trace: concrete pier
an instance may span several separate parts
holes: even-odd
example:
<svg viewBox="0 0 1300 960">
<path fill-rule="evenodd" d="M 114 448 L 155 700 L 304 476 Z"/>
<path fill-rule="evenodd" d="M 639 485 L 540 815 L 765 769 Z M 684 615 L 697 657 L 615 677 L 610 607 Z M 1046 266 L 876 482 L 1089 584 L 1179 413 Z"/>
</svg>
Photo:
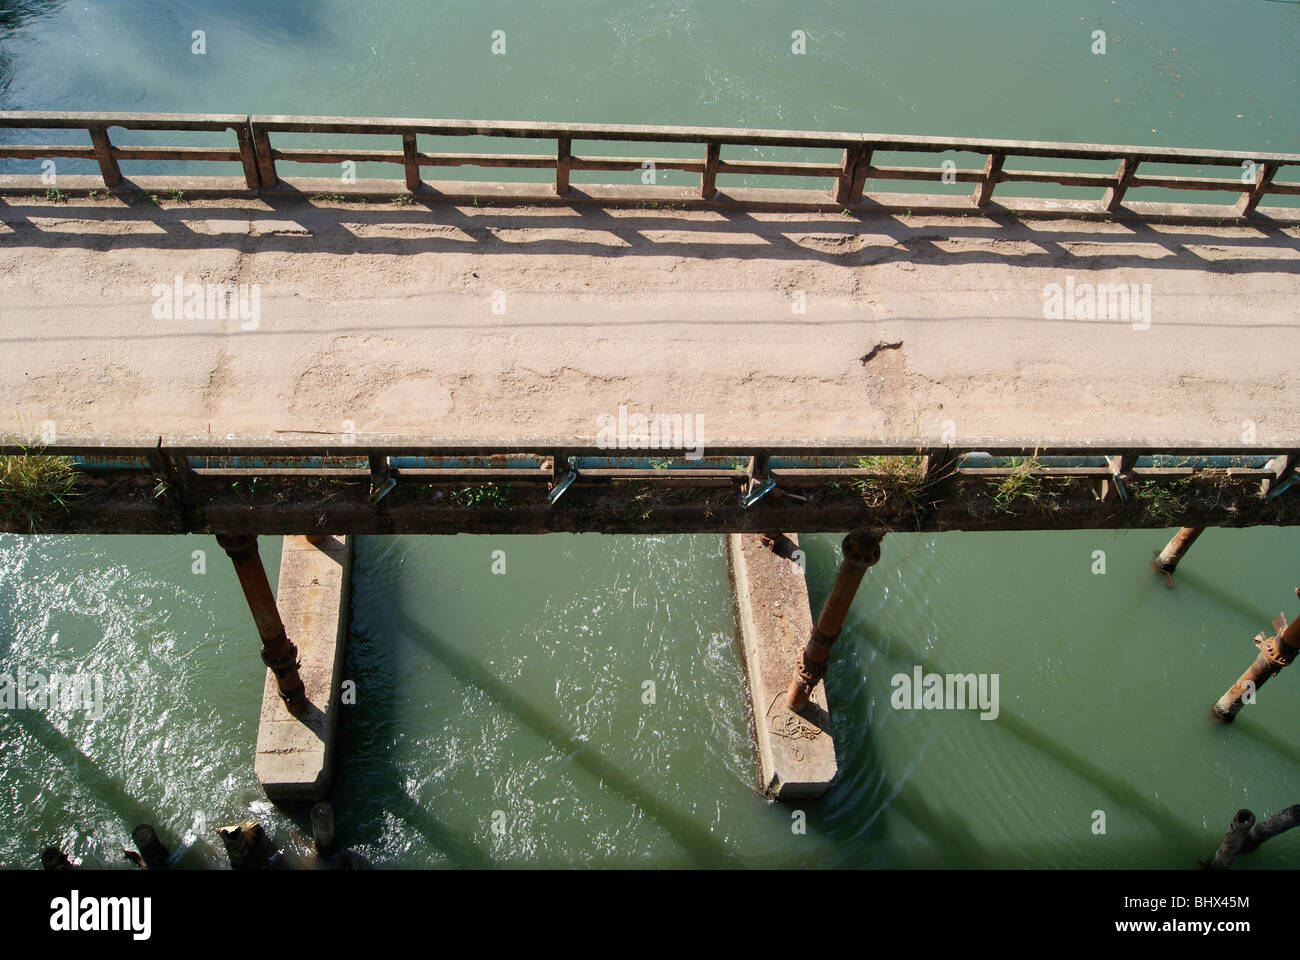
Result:
<svg viewBox="0 0 1300 960">
<path fill-rule="evenodd" d="M 255 758 L 255 773 L 268 798 L 321 800 L 327 792 L 331 776 L 350 594 L 351 538 L 339 536 L 312 537 L 320 543 L 311 543 L 307 537 L 289 536 L 284 538 L 276 600 L 286 631 L 296 642 L 308 708 L 300 717 L 291 716 L 283 707 L 274 677 L 268 669 L 262 704 Z"/>
<path fill-rule="evenodd" d="M 822 797 L 837 769 L 824 685 L 817 683 L 804 717 L 790 712 L 784 694 L 812 628 L 812 618 L 803 568 L 793 557 L 798 547 L 797 534 L 784 534 L 770 547 L 758 534 L 732 534 L 727 536 L 727 550 L 735 589 L 742 642 L 754 712 L 762 788 L 767 795 L 780 800 Z"/>
</svg>

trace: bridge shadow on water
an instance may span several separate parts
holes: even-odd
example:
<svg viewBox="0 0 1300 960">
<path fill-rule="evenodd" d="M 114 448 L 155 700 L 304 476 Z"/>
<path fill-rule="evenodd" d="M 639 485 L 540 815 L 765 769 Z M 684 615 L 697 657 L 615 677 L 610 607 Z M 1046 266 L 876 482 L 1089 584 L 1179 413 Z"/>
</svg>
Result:
<svg viewBox="0 0 1300 960">
<path fill-rule="evenodd" d="M 844 790 L 863 793 L 860 802 L 881 803 L 866 826 L 835 837 L 863 850 L 883 840 L 874 824 L 895 813 L 932 842 L 935 849 L 906 866 L 982 867 L 1037 867 L 1061 865 L 1077 855 L 1074 843 L 1030 836 L 1013 847 L 983 843 L 979 838 L 986 833 L 973 818 L 988 814 L 963 815 L 962 788 L 956 781 L 949 801 L 936 804 L 922 790 L 909 786 L 906 772 L 896 783 L 887 777 L 882 757 L 871 744 L 872 738 L 888 734 L 888 725 L 873 730 L 870 685 L 863 683 L 854 692 L 833 681 L 837 674 L 862 677 L 910 671 L 915 664 L 923 663 L 927 672 L 948 673 L 947 666 L 913 649 L 894 636 L 861 624 L 846 624 L 842 641 L 837 646 L 830 695 L 836 723 L 836 735 L 841 769 L 827 802 L 845 806 Z M 1186 851 L 1186 867 L 1194 866 L 1196 857 L 1209 855 L 1219 840 L 1185 825 L 1170 809 L 1138 791 L 1132 784 L 1082 753 L 1001 706 L 996 723 L 998 732 L 1008 734 L 1042 757 L 1090 785 L 1119 809 L 1143 818 L 1151 829 L 1150 859 L 1143 861 L 1138 851 L 1146 845 L 1125 842 L 1124 864 L 1160 865 L 1169 859 L 1171 849 Z M 842 828 L 833 821 L 854 822 L 846 808 L 832 819 L 832 833 L 838 835 Z M 1089 827 L 1072 824 L 1067 828 L 1073 836 L 1083 836 Z M 844 853 L 856 861 L 862 854 Z M 967 722 L 980 722 L 973 713 Z"/>
<path fill-rule="evenodd" d="M 948 664 L 852 614 L 836 650 L 829 691 L 840 770 L 825 799 L 769 806 L 752 794 L 739 802 L 754 803 L 759 833 L 735 832 L 724 842 L 651 781 L 611 760 L 597 745 L 581 741 L 551 706 L 533 702 L 468 650 L 440 636 L 438 626 L 395 605 L 385 610 L 383 642 L 354 636 L 349 653 L 349 674 L 385 688 L 346 712 L 341 727 L 339 777 L 340 837 L 344 842 L 380 845 L 393 817 L 440 852 L 451 865 L 470 867 L 516 865 L 516 859 L 499 859 L 484 841 L 450 825 L 440 816 L 438 794 L 421 801 L 408 792 L 412 773 L 385 752 L 403 733 L 399 654 L 383 651 L 401 642 L 445 672 L 461 691 L 475 691 L 562 755 L 563 761 L 595 778 L 607 791 L 653 821 L 676 844 L 673 856 L 692 866 L 874 867 L 1031 867 L 1056 866 L 1193 868 L 1216 847 L 1222 834 L 1201 828 L 1089 755 L 1086 748 L 1053 735 L 1002 705 L 994 730 L 1087 786 L 1064 799 L 1094 795 L 1115 821 L 1118 810 L 1137 836 L 1093 838 L 1087 820 L 1033 825 L 1022 841 L 1006 840 L 1015 804 L 997 804 L 992 812 L 965 801 L 961 781 L 935 795 L 932 776 L 924 787 L 910 778 L 929 745 L 923 742 L 912 760 L 887 759 L 883 742 L 891 728 L 874 714 L 889 707 L 873 701 L 873 686 L 857 678 L 907 672 L 919 662 L 930 672 L 949 673 Z M 1300 753 L 1268 730 L 1244 717 L 1230 730 L 1267 746 L 1289 761 L 1300 764 Z M 815 590 L 828 585 L 830 564 L 815 545 L 809 579 Z M 807 838 L 771 839 L 789 829 L 789 815 L 798 808 L 808 811 Z M 347 809 L 352 804 L 367 807 L 367 815 L 354 819 Z M 980 822 L 992 815 L 1000 818 L 995 831 Z M 1123 845 L 1088 848 L 1092 841 Z M 973 713 L 957 722 L 981 723 Z M 456 716 L 446 717 L 447 729 L 455 728 Z M 919 846 L 909 840 L 916 834 L 927 841 Z"/>
<path fill-rule="evenodd" d="M 595 744 L 583 742 L 550 710 L 532 702 L 494 674 L 491 669 L 437 636 L 437 628 L 412 616 L 396 602 L 386 612 L 385 629 L 390 639 L 403 638 L 443 668 L 460 687 L 481 691 L 500 709 L 561 752 L 573 764 L 652 821 L 673 839 L 694 867 L 736 866 L 734 855 L 697 820 L 605 756 Z M 355 708 L 343 718 L 339 747 L 341 775 L 334 794 L 345 799 L 365 791 L 364 804 L 397 818 L 436 848 L 455 866 L 481 867 L 518 865 L 513 861 L 499 861 L 474 838 L 448 826 L 437 817 L 436 800 L 428 807 L 409 795 L 405 786 L 409 774 L 396 763 L 373 752 L 378 743 L 391 743 L 402 726 L 396 711 L 400 694 L 369 699 L 366 714 Z M 342 842 L 379 844 L 382 817 L 372 817 L 368 825 L 339 835 Z M 348 657 L 368 657 L 370 644 L 353 640 Z M 350 779 L 347 772 L 352 762 L 364 767 L 364 784 Z M 356 742 L 362 724 L 365 730 L 364 744 Z M 350 666 L 351 676 L 359 673 Z"/>
<path fill-rule="evenodd" d="M 110 773 L 97 761 L 85 753 L 73 739 L 55 726 L 41 710 L 25 709 L 0 712 L 0 734 L 7 723 L 12 723 L 33 740 L 64 772 L 77 789 L 108 810 L 116 819 L 121 829 L 121 842 L 126 845 L 134 827 L 140 823 L 157 824 L 161 835 L 166 836 L 169 832 L 166 824 L 160 823 L 158 811 L 136 800 L 121 778 Z M 29 867 L 39 864 L 41 849 L 46 845 L 56 841 L 57 837 L 31 837 L 31 863 L 20 865 Z M 104 863 L 103 867 L 125 866 L 126 860 Z M 9 746 L 14 742 L 6 735 L 0 738 Z M 109 843 L 104 837 L 95 837 L 96 842 Z M 12 868 L 20 864 L 7 864 Z"/>
<path fill-rule="evenodd" d="M 1018 804 L 1031 802 L 1033 793 L 982 806 L 968 802 L 961 776 L 982 776 L 981 767 L 951 772 L 950 788 L 934 793 L 936 781 L 931 774 L 923 787 L 911 775 L 921 763 L 942 763 L 942 758 L 924 756 L 934 740 L 921 741 L 910 759 L 893 750 L 887 763 L 884 750 L 892 729 L 887 678 L 922 664 L 926 673 L 955 673 L 933 650 L 923 650 L 878 623 L 860 606 L 851 611 L 835 649 L 828 681 L 840 771 L 827 796 L 828 815 L 820 819 L 835 844 L 837 865 L 976 868 L 981 867 L 1022 868 L 1064 866 L 1193 868 L 1217 847 L 1222 833 L 1204 831 L 1089 754 L 1085 747 L 1066 741 L 1010 710 L 1003 699 L 996 722 L 985 725 L 989 736 L 1010 737 L 1039 758 L 1086 785 L 1116 824 L 1116 811 L 1143 824 L 1139 838 L 1124 837 L 1122 850 L 1090 844 L 1112 843 L 1118 836 L 1093 838 L 1088 820 L 1039 824 L 1026 829 L 1023 841 L 1006 841 Z M 816 611 L 833 576 L 838 553 L 815 542 L 808 545 L 810 598 Z M 1281 755 L 1295 761 L 1298 753 L 1255 724 L 1237 725 L 1241 733 L 1280 750 Z M 890 838 L 904 826 L 929 842 L 902 852 Z M 975 712 L 952 718 L 953 722 L 982 724 Z M 1060 801 L 1082 800 L 1083 791 L 1060 794 Z M 997 771 L 987 770 L 990 783 L 999 783 Z M 993 842 L 983 839 L 992 833 L 1003 839 Z M 999 821 L 990 829 L 989 817 Z"/>
</svg>

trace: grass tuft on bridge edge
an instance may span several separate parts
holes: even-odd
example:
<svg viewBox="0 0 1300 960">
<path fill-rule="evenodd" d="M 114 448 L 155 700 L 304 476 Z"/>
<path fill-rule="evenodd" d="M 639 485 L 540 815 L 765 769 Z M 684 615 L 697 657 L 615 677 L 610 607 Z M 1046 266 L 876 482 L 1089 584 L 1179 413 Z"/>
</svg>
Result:
<svg viewBox="0 0 1300 960">
<path fill-rule="evenodd" d="M 67 513 L 70 503 L 79 493 L 80 476 L 70 458 L 46 455 L 24 449 L 24 453 L 0 457 L 0 515 L 4 518 L 6 527 L 11 529 L 19 527 L 35 533 L 60 511 Z"/>
</svg>

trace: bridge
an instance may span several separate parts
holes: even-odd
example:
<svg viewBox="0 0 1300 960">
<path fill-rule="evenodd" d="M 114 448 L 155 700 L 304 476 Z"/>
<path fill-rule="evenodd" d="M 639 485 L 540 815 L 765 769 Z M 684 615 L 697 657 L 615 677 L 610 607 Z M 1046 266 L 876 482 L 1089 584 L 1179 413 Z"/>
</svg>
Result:
<svg viewBox="0 0 1300 960">
<path fill-rule="evenodd" d="M 707 532 L 856 531 L 803 658 L 765 669 L 766 678 L 799 674 L 789 704 L 803 710 L 880 535 L 893 531 L 1239 526 L 1300 523 L 1295 372 L 1300 228 L 1298 154 L 843 133 L 477 121 L 267 116 L 0 112 L 0 158 L 49 162 L 44 173 L 0 176 L 0 394 L 9 423 L 0 428 L 0 455 L 70 471 L 69 497 L 0 515 L 0 530 L 23 533 L 217 533 L 235 561 L 284 696 L 294 696 L 284 631 L 251 537 L 385 533 Z M 426 179 L 425 171 L 468 166 L 516 171 L 514 181 Z M 205 164 L 209 175 L 159 175 L 126 164 Z M 452 143 L 514 143 L 514 152 L 452 152 Z M 401 170 L 400 180 L 354 175 L 375 165 Z M 338 168 L 335 177 L 297 176 L 303 164 Z M 96 166 L 97 174 L 58 172 L 65 160 Z"/>
<path fill-rule="evenodd" d="M 1300 155 L 1061 143 L 707 128 L 312 117 L 8 112 L 0 125 L 20 135 L 80 132 L 90 143 L 7 143 L 3 158 L 94 161 L 99 175 L 7 175 L 0 180 L 3 282 L 5 444 L 75 457 L 96 491 L 48 522 L 67 531 L 448 532 L 457 529 L 653 531 L 840 528 L 870 519 L 884 530 L 1168 524 L 1171 502 L 1202 523 L 1292 522 L 1288 499 L 1261 499 L 1288 479 L 1295 462 L 1293 348 L 1300 208 L 1269 204 L 1300 192 L 1300 183 L 1280 178 Z M 620 412 L 696 423 L 705 456 L 597 444 L 597 423 Z M 1107 477 L 1177 482 L 1202 469 L 1257 499 L 1159 496 L 1154 512 Z M 988 509 L 1010 474 L 1047 479 L 1052 509 Z M 548 183 L 423 180 L 423 171 L 468 165 L 554 175 Z M 293 178 L 287 168 L 353 163 L 398 166 L 403 179 Z M 694 186 L 575 183 L 590 171 L 645 172 L 697 175 Z M 140 161 L 184 161 L 241 176 L 128 176 Z M 116 144 L 108 134 L 118 127 L 129 135 L 231 137 L 226 145 Z M 881 513 L 878 474 L 913 471 L 923 480 Z M 433 148 L 460 139 L 530 145 L 535 152 L 457 153 Z M 1004 196 L 1016 183 L 1096 192 L 1095 198 Z M 1191 204 L 1134 199 L 1153 190 L 1197 191 L 1229 202 Z M 773 176 L 826 184 L 818 190 L 746 185 Z M 574 145 L 630 144 L 628 156 L 591 156 Z M 702 157 L 653 156 L 664 147 L 697 146 Z M 287 140 L 309 134 L 343 145 L 295 147 Z M 902 182 L 926 185 L 926 194 L 885 190 Z M 364 146 L 390 137 L 402 150 Z"/>
</svg>

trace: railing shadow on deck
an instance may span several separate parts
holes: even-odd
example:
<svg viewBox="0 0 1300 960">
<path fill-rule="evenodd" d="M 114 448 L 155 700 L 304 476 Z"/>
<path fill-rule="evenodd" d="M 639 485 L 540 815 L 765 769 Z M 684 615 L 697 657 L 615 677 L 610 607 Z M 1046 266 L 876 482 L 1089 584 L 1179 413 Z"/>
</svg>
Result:
<svg viewBox="0 0 1300 960">
<path fill-rule="evenodd" d="M 1228 274 L 1300 274 L 1300 235 L 1261 221 L 1235 231 L 1185 225 L 1161 226 L 1129 221 L 1085 227 L 1024 220 L 990 210 L 957 222 L 928 222 L 893 214 L 858 211 L 849 216 L 763 215 L 732 208 L 708 211 L 626 210 L 598 204 L 499 209 L 420 198 L 408 205 L 340 206 L 303 197 L 164 206 L 143 198 L 129 205 L 116 200 L 90 205 L 57 205 L 9 199 L 0 203 L 0 220 L 13 230 L 3 242 L 8 249 L 167 250 L 239 250 L 243 252 L 405 256 L 460 253 L 489 258 L 498 255 L 616 259 L 648 257 L 676 257 L 706 260 L 806 262 L 850 269 L 905 262 L 941 266 L 990 264 L 1084 270 L 1116 269 L 1179 270 Z M 248 222 L 248 231 L 204 233 L 195 223 Z M 445 235 L 402 235 L 401 231 L 424 231 L 445 227 Z M 96 230 L 67 230 L 67 221 L 83 222 Z M 358 229 L 394 232 L 376 236 L 359 236 Z M 307 234 L 274 230 L 288 223 Z M 1208 249 L 1221 252 L 1213 259 L 1200 251 Z"/>
</svg>

